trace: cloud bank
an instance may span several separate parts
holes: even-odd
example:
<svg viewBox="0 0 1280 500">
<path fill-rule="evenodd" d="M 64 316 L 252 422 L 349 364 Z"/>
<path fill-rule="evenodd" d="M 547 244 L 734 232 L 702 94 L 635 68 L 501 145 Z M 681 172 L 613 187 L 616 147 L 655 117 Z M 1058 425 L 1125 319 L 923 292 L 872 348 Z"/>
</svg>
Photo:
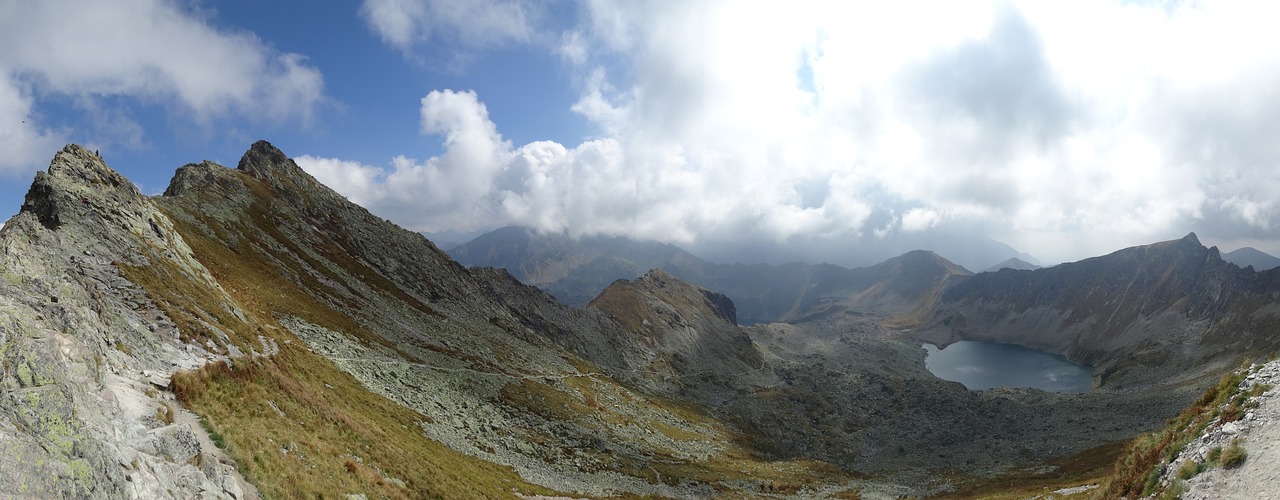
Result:
<svg viewBox="0 0 1280 500">
<path fill-rule="evenodd" d="M 1280 47 L 1257 41 L 1269 39 L 1277 7 L 1268 2 L 1208 2 L 1144 5 L 1096 0 L 1059 4 L 1044 2 L 761 3 L 585 1 L 577 28 L 560 34 L 555 50 L 576 75 L 582 97 L 572 109 L 593 124 L 600 137 L 573 146 L 541 141 L 517 146 L 505 141 L 478 96 L 469 91 L 432 91 L 420 103 L 422 135 L 443 142 L 445 154 L 423 160 L 399 156 L 383 167 L 305 156 L 298 161 L 313 174 L 363 204 L 416 230 L 474 230 L 513 223 L 573 234 L 622 234 L 671 242 L 762 242 L 812 244 L 828 241 L 874 242 L 914 234 L 986 234 L 1054 263 L 1199 231 L 1203 239 L 1274 243 L 1280 170 L 1280 93 Z M 411 26 L 399 29 L 371 12 L 392 5 L 426 9 L 434 3 L 370 1 L 364 6 L 371 25 L 396 48 L 438 27 L 411 15 L 398 17 Z M 474 24 L 441 18 L 464 39 L 487 31 L 483 15 Z M 497 37 L 518 41 L 520 30 L 497 31 Z M 523 13 L 507 19 L 525 29 Z M 500 8 L 527 9 L 530 4 L 514 3 Z"/>
<path fill-rule="evenodd" d="M 26 172 L 42 164 L 77 131 L 57 123 L 48 123 L 35 109 L 37 100 L 67 98 L 98 136 L 134 147 L 144 141 L 141 128 L 117 100 L 162 105 L 184 121 L 206 127 L 230 117 L 270 122 L 309 121 L 324 97 L 323 76 L 298 54 L 276 52 L 251 34 L 219 30 L 207 19 L 169 0 L 130 0 L 115 2 L 84 0 L 53 0 L 36 2 L 5 2 L 0 5 L 0 149 L 7 153 L 0 158 L 0 174 Z"/>
</svg>

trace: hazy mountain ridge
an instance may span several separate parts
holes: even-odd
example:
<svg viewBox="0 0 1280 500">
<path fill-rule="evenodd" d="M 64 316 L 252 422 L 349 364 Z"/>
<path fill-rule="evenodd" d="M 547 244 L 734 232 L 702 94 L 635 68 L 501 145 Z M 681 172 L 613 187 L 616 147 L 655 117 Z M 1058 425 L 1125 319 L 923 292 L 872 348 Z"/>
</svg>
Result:
<svg viewBox="0 0 1280 500">
<path fill-rule="evenodd" d="M 979 272 L 995 272 L 1003 269 L 1024 270 L 1034 270 L 1043 267 L 1014 257 Z"/>
<path fill-rule="evenodd" d="M 523 282 L 537 286 L 570 305 L 584 305 L 617 279 L 633 279 L 652 269 L 661 269 L 679 278 L 729 296 L 736 305 L 742 325 L 790 320 L 822 302 L 829 313 L 832 308 L 899 314 L 921 307 L 916 302 L 941 287 L 940 276 L 969 274 L 965 270 L 931 252 L 914 251 L 872 266 L 851 269 L 829 264 L 719 264 L 707 262 L 672 245 L 637 241 L 619 237 L 586 237 L 574 239 L 564 235 L 543 235 L 524 228 L 509 227 L 488 233 L 449 252 L 464 265 L 505 268 Z M 926 272 L 939 274 L 935 276 L 919 275 Z M 900 263 L 903 258 L 914 262 Z M 932 261 L 933 267 L 924 264 Z"/>
<path fill-rule="evenodd" d="M 1224 254 L 1220 257 L 1227 261 L 1237 265 L 1242 268 L 1251 266 L 1258 271 L 1266 271 L 1280 266 L 1280 258 L 1271 255 L 1251 247 L 1244 247 Z"/>
</svg>

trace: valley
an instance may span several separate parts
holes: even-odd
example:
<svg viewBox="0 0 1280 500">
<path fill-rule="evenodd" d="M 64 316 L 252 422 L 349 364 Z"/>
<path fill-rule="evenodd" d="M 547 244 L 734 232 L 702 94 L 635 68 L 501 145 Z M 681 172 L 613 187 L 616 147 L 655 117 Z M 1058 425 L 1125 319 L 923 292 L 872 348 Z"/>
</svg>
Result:
<svg viewBox="0 0 1280 500">
<path fill-rule="evenodd" d="M 586 251 L 565 240 L 544 241 L 516 231 L 489 247 L 470 246 L 461 263 L 423 237 L 377 217 L 315 180 L 279 149 L 260 140 L 231 168 L 205 161 L 179 167 L 163 196 L 146 197 L 97 155 L 77 145 L 66 146 L 34 181 L 20 214 L 0 228 L 0 305 L 6 399 L 0 405 L 3 493 L 50 492 L 65 496 L 138 497 L 168 490 L 170 496 L 339 496 L 482 498 L 534 496 L 725 498 L 928 496 L 998 490 L 1012 483 L 1052 485 L 1104 480 L 1129 439 L 1162 426 L 1231 370 L 1280 348 L 1280 272 L 1236 267 L 1192 235 L 1043 269 L 1007 268 L 975 274 L 929 250 L 911 251 L 872 266 L 712 264 L 674 247 L 614 241 Z M 952 349 L 976 341 L 1020 346 L 1089 366 L 1087 391 L 1053 392 L 1032 388 L 971 389 L 931 374 L 922 342 Z"/>
</svg>

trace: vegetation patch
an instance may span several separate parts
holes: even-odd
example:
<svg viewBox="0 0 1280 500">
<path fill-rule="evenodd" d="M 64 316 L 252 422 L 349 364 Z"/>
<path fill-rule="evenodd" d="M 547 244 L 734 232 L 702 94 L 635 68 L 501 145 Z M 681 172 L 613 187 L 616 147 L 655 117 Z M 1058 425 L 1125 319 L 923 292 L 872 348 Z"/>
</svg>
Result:
<svg viewBox="0 0 1280 500">
<path fill-rule="evenodd" d="M 1249 391 L 1240 392 L 1240 386 L 1250 372 L 1247 367 L 1223 376 L 1217 384 L 1209 389 L 1193 404 L 1167 423 L 1164 428 L 1135 438 L 1124 453 L 1115 461 L 1111 480 L 1104 494 L 1106 498 L 1128 497 L 1132 498 L 1160 494 L 1161 498 L 1180 487 L 1176 479 L 1167 491 L 1161 491 L 1160 479 L 1163 468 L 1178 458 L 1189 443 L 1199 437 L 1210 425 L 1227 423 L 1240 419 L 1247 408 L 1255 406 L 1249 399 L 1271 388 L 1264 384 L 1255 384 Z M 1217 463 L 1228 468 L 1227 460 L 1232 447 L 1238 447 L 1235 441 L 1226 450 L 1218 449 L 1211 450 L 1205 463 L 1186 462 L 1177 472 L 1178 479 L 1188 479 Z M 1233 464 L 1244 461 L 1243 448 L 1239 446 L 1237 458 L 1234 451 L 1230 453 Z"/>
<path fill-rule="evenodd" d="M 1018 500 L 1043 496 L 1056 490 L 1104 483 L 1110 471 L 1110 466 L 1125 449 L 1127 443 L 1120 441 L 1092 448 L 1051 462 L 1052 470 L 1044 473 L 1039 469 L 1028 471 L 1016 471 L 993 478 L 975 478 L 968 476 L 962 471 L 956 473 L 954 483 L 956 487 L 954 491 L 941 494 L 935 498 L 981 498 L 991 500 Z M 1072 498 L 1089 499 L 1097 497 L 1098 488 L 1089 488 L 1070 495 L 1056 495 L 1051 498 Z"/>
<path fill-rule="evenodd" d="M 420 428 L 424 416 L 364 389 L 359 382 L 323 358 L 289 345 L 277 357 L 238 361 L 234 366 L 219 362 L 194 371 L 174 374 L 174 389 L 182 402 L 204 417 L 204 422 L 246 474 L 268 498 L 302 497 L 315 498 L 357 493 L 386 498 L 511 498 L 515 492 L 551 494 L 549 490 L 526 484 L 510 469 L 460 454 L 426 437 Z M 274 402 L 281 412 L 270 407 L 266 401 Z"/>
</svg>

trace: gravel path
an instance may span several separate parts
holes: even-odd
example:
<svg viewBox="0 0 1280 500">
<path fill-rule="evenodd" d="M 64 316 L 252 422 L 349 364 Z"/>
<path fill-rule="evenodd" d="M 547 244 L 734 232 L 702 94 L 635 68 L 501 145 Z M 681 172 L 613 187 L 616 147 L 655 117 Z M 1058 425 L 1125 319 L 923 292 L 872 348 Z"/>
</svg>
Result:
<svg viewBox="0 0 1280 500">
<path fill-rule="evenodd" d="M 1257 399 L 1259 406 L 1251 411 L 1252 416 L 1233 424 L 1228 424 L 1207 434 L 1201 441 L 1228 441 L 1233 438 L 1239 438 L 1247 452 L 1247 458 L 1241 466 L 1233 469 L 1212 468 L 1187 481 L 1188 491 L 1181 497 L 1186 500 L 1213 499 L 1280 499 L 1280 396 L 1280 367 L 1280 359 L 1263 365 L 1247 383 L 1266 383 L 1273 387 Z"/>
</svg>

